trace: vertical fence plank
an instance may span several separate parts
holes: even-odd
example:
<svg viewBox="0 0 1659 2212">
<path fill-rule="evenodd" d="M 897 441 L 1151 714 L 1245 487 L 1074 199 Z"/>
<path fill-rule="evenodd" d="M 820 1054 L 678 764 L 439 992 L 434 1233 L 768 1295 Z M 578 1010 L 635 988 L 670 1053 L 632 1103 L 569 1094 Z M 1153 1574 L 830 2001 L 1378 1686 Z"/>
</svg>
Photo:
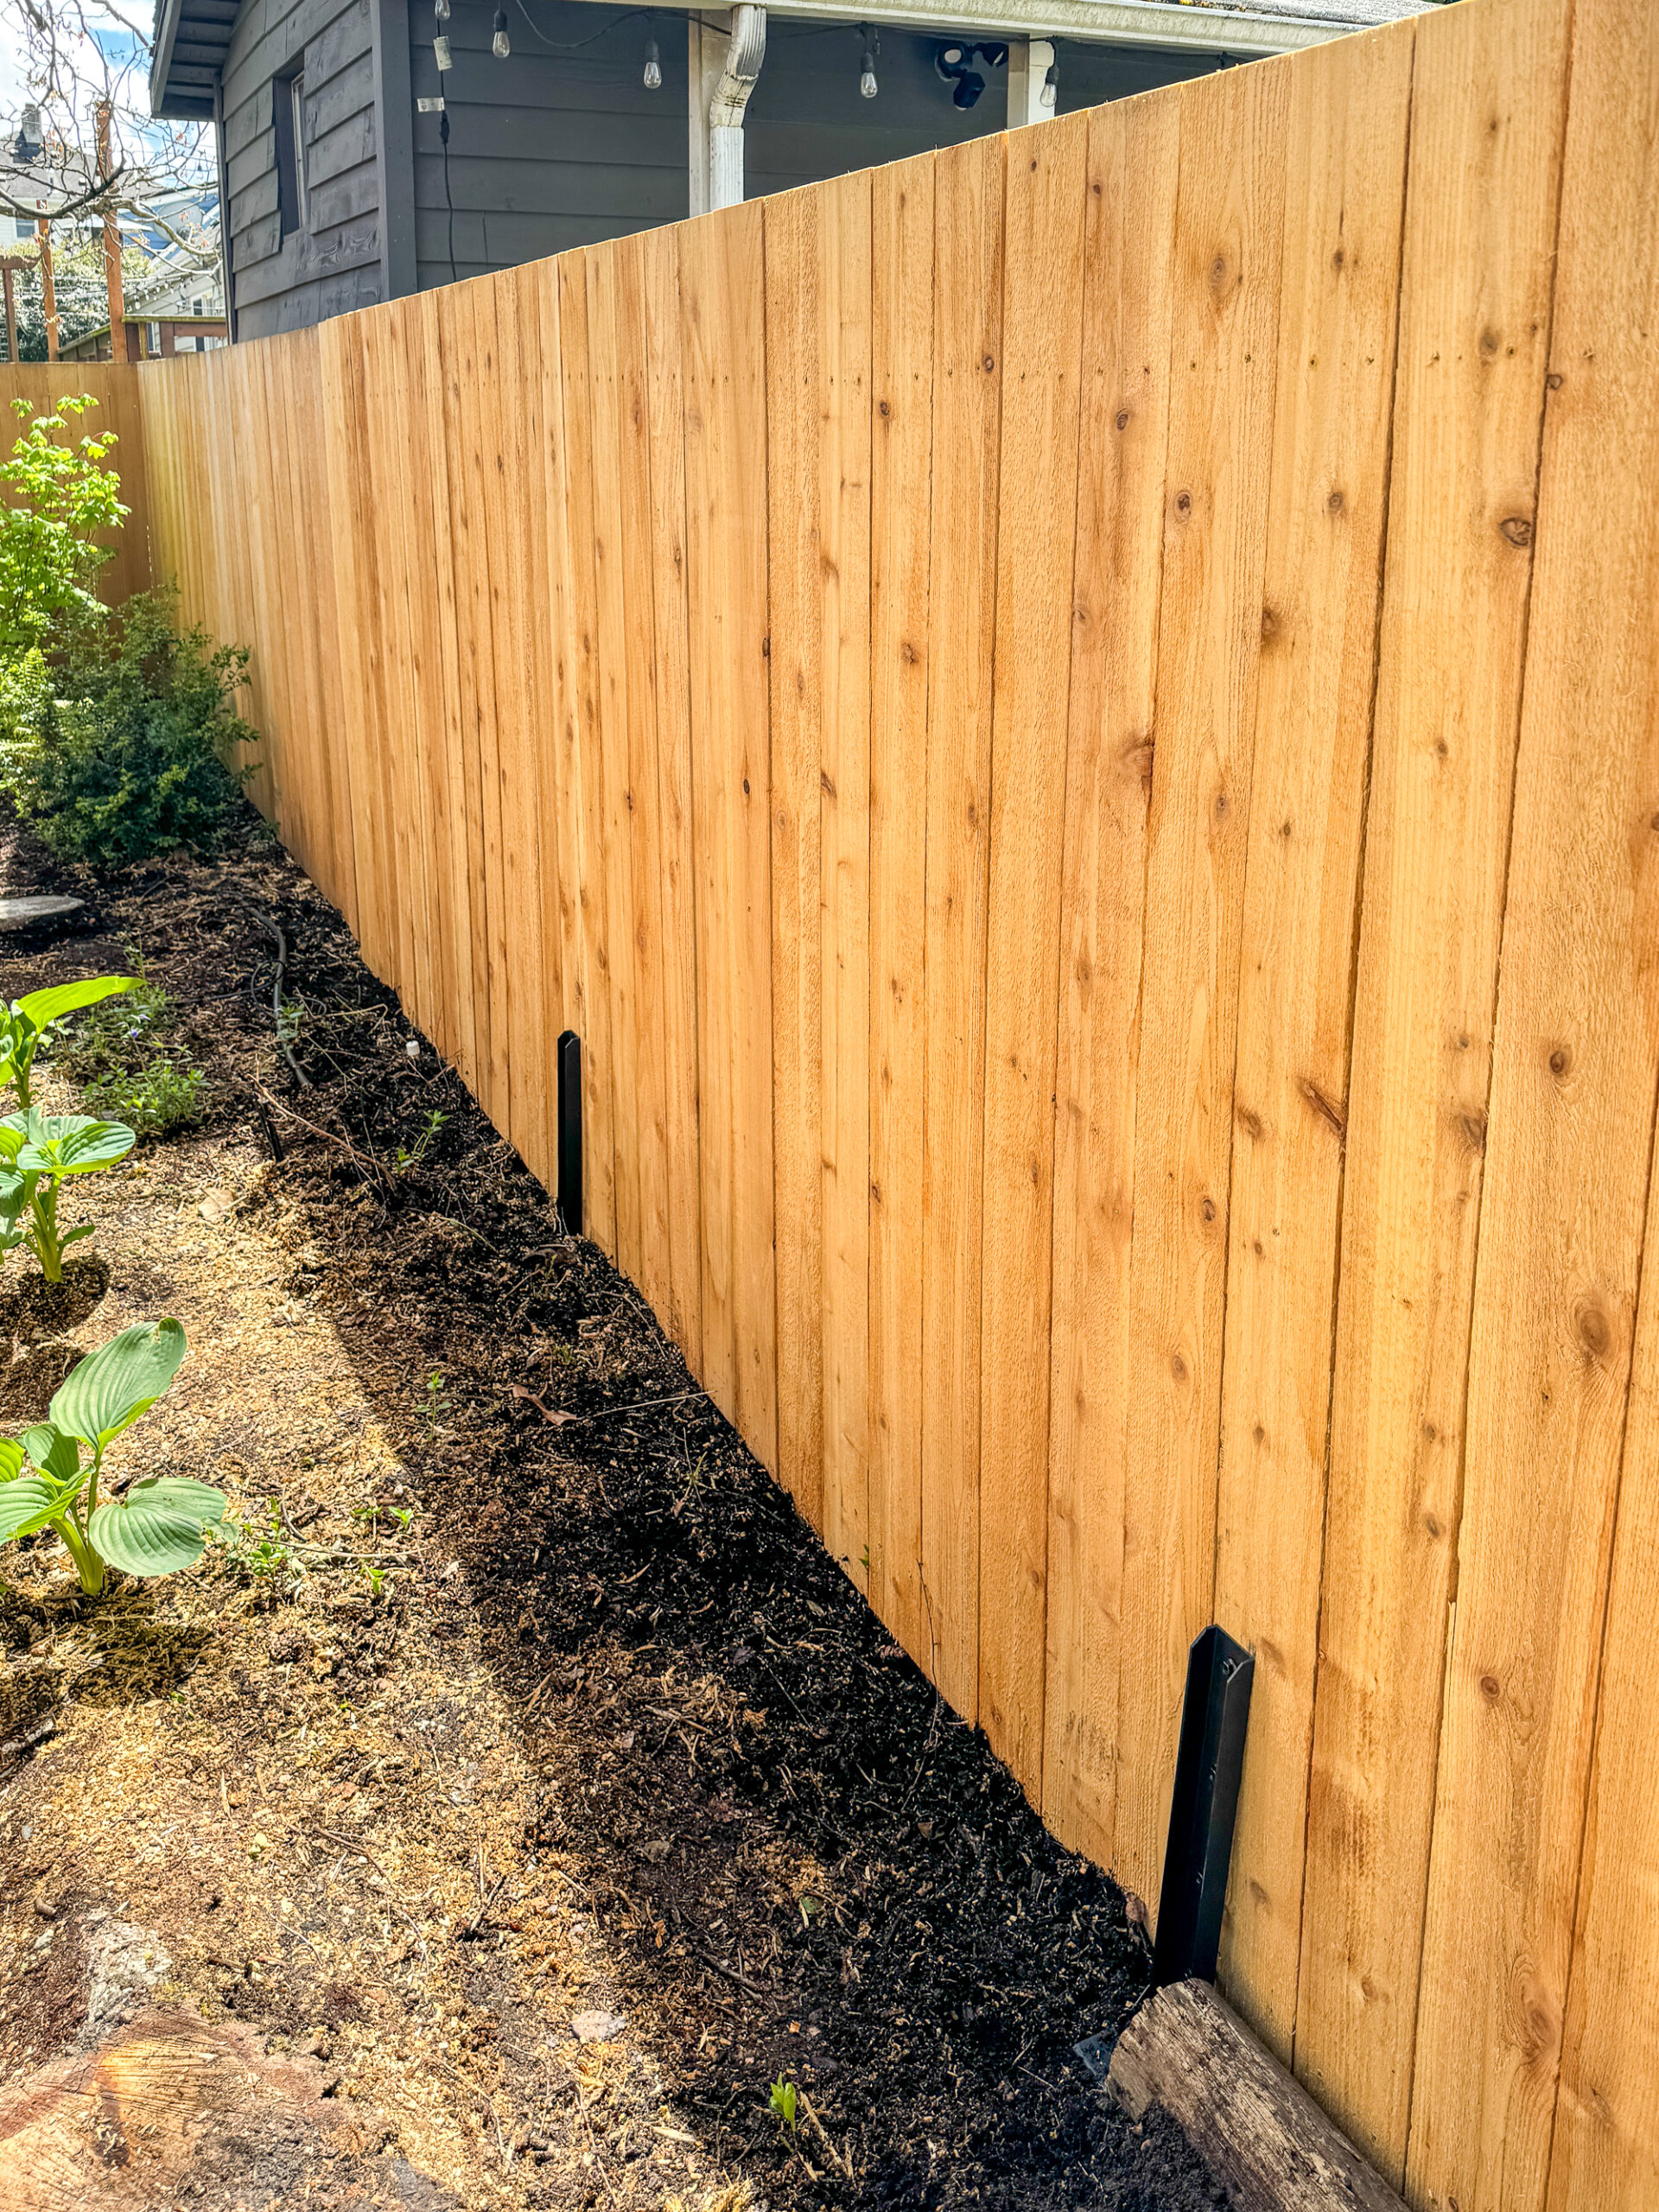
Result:
<svg viewBox="0 0 1659 2212">
<path fill-rule="evenodd" d="M 1034 1802 L 1042 1802 L 1049 1413 L 1047 1344 L 1050 1324 L 1058 951 L 1071 598 L 1078 455 L 1088 122 L 1086 114 L 1020 133 L 1008 146 L 1006 188 L 1002 378 L 988 872 L 983 1244 L 994 1259 L 982 1278 L 978 1711 L 988 1738 Z"/>
<path fill-rule="evenodd" d="M 773 199 L 765 215 L 772 829 L 771 846 L 774 1183 L 776 1216 L 779 1476 L 808 1520 L 823 1529 L 823 1363 L 820 1306 L 823 1263 L 823 1181 L 820 899 L 823 573 L 820 441 L 825 415 L 821 303 L 827 213 L 823 186 Z"/>
<path fill-rule="evenodd" d="M 1056 1135 L 1044 1816 L 1063 1841 L 1110 1866 L 1115 1824 L 1135 1122 L 1147 807 L 1153 750 L 1154 681 L 1160 583 L 1173 294 L 1171 261 L 1179 168 L 1179 110 L 1173 102 L 1132 102 L 1100 111 L 1090 119 L 1085 221 L 1083 365 L 1061 919 Z"/>
<path fill-rule="evenodd" d="M 1639 948 L 1636 987 L 1652 1018 L 1659 926 L 1659 514 L 1652 499 L 1659 450 L 1659 55 L 1648 10 L 1637 0 L 1578 0 L 1551 360 L 1562 382 L 1548 400 L 1538 556 L 1528 654 L 1528 715 L 1547 723 L 1578 724 L 1595 747 L 1623 752 L 1630 725 L 1646 725 L 1613 832 L 1630 868 L 1630 941 Z M 1653 1624 L 1659 1607 L 1659 1158 L 1649 1176 L 1646 1239 L 1605 1647 L 1596 1752 L 1569 1988 L 1548 2197 L 1551 2212 L 1640 2212 L 1659 2201 L 1659 2011 L 1652 1987 L 1659 1876 L 1659 1737 L 1653 1694 Z M 1649 334 L 1644 348 L 1629 345 L 1632 330 Z"/>
<path fill-rule="evenodd" d="M 1659 1060 L 1659 651 L 1654 628 L 1659 536 L 1647 470 L 1656 452 L 1651 198 L 1656 76 L 1651 18 L 1590 0 L 1573 27 L 1573 202 L 1562 206 L 1564 241 L 1537 498 L 1508 510 L 1536 531 L 1470 1354 L 1458 1600 L 1446 1684 L 1431 1859 L 1408 2181 L 1414 2190 L 1527 2211 L 1543 2203 L 1564 2018 L 1613 1516 L 1616 1510 Z M 1604 130 L 1621 112 L 1636 174 L 1609 184 Z"/>
<path fill-rule="evenodd" d="M 1531 514 L 1548 313 L 1567 11 L 1554 0 L 1513 8 L 1502 39 L 1484 37 L 1473 10 L 1418 22 L 1386 557 L 1351 1057 L 1322 1607 L 1296 2054 L 1298 2070 L 1395 2180 L 1403 2169 L 1447 1608 L 1455 1589 L 1464 1395 L 1529 556 L 1508 518 Z"/>
<path fill-rule="evenodd" d="M 541 850 L 537 736 L 543 712 L 537 634 L 544 621 L 544 516 L 533 515 L 530 487 L 539 474 L 542 390 L 533 339 L 526 351 L 522 302 L 526 281 L 518 271 L 505 271 L 493 279 L 495 387 L 500 397 L 492 428 L 486 511 L 490 540 L 497 707 L 496 754 L 501 844 L 502 949 L 506 969 L 506 1026 L 509 1077 L 507 1133 L 522 1157 L 548 1181 L 553 1179 L 552 1113 L 550 1109 L 554 1040 L 547 1022 L 547 984 L 541 940 Z"/>
<path fill-rule="evenodd" d="M 985 982 L 1001 376 L 1006 139 L 997 137 L 940 153 L 934 168 L 932 516 L 927 667 L 925 1059 L 921 1176 L 920 1556 L 940 1690 L 965 1720 L 977 1719 L 981 1331 Z"/>
<path fill-rule="evenodd" d="M 668 1198 L 666 1324 L 695 1372 L 701 1373 L 701 1224 L 694 854 L 691 822 L 690 725 L 683 385 L 677 232 L 651 233 L 643 243 L 646 318 L 658 775 L 662 863 L 663 1031 L 665 1171 Z"/>
<path fill-rule="evenodd" d="M 601 736 L 599 717 L 599 625 L 594 541 L 597 524 L 593 466 L 589 320 L 583 254 L 564 256 L 557 264 L 564 464 L 565 645 L 568 660 L 558 785 L 561 893 L 564 913 L 567 1018 L 582 1038 L 585 1228 L 588 1237 L 615 1253 L 614 1098 L 610 1014 L 608 855 L 605 848 Z"/>
<path fill-rule="evenodd" d="M 683 234 L 681 250 L 694 846 L 696 876 L 702 1262 L 702 1332 L 704 1385 L 764 1465 L 777 1465 L 772 1134 L 769 733 L 766 668 L 766 528 L 762 210 L 753 203 L 724 211 Z"/>
<path fill-rule="evenodd" d="M 636 1028 L 634 1052 L 640 1253 L 639 1281 L 657 1312 L 666 1313 L 671 1306 L 667 1073 L 664 1055 L 663 846 L 658 722 L 660 672 L 654 648 L 656 615 L 646 285 L 643 242 L 636 237 L 613 247 L 621 500 L 620 520 L 624 605 L 633 668 L 628 690 L 626 835 L 630 844 L 632 899 L 628 921 Z"/>
<path fill-rule="evenodd" d="M 870 1026 L 869 1058 L 869 1598 L 885 1624 L 925 1672 L 933 1673 L 933 1642 L 921 1577 L 921 1150 L 924 1082 L 924 962 L 934 247 L 933 156 L 884 168 L 872 177 L 871 694 L 869 741 Z"/>
<path fill-rule="evenodd" d="M 1116 1871 L 1129 1889 L 1152 1898 L 1161 1862 L 1188 1643 L 1211 1619 L 1235 1011 L 1261 618 L 1289 85 L 1285 63 L 1183 86 L 1163 582 L 1160 618 L 1136 1113 L 1122 1635 L 1137 1658 L 1122 1682 Z"/>
<path fill-rule="evenodd" d="M 1369 38 L 1353 54 L 1322 48 L 1293 77 L 1269 504 L 1239 975 L 1217 1522 L 1216 1618 L 1256 1649 L 1249 1767 L 1240 1802 L 1222 1967 L 1230 1993 L 1281 2058 L 1289 2059 L 1295 2016 L 1312 1729 L 1353 960 L 1374 675 L 1412 58 L 1409 25 Z"/>
<path fill-rule="evenodd" d="M 868 1350 L 870 946 L 870 792 L 873 205 L 870 177 L 856 175 L 825 185 L 825 217 L 820 231 L 818 354 L 823 429 L 818 454 L 821 584 L 819 760 L 820 1096 L 823 1200 L 822 1318 L 824 1470 L 824 1541 L 858 1587 L 868 1591 L 869 1545 Z"/>
<path fill-rule="evenodd" d="M 638 1280 L 641 1249 L 641 1101 L 639 1096 L 639 979 L 632 920 L 634 893 L 632 842 L 628 817 L 631 736 L 650 662 L 638 647 L 649 626 L 640 626 L 627 602 L 623 415 L 627 400 L 617 299 L 619 247 L 613 245 L 592 247 L 583 254 L 588 334 L 588 389 L 593 482 L 593 553 L 595 596 L 595 691 L 601 830 L 605 849 L 605 935 L 613 1116 L 614 1255 L 620 1270 Z"/>
</svg>

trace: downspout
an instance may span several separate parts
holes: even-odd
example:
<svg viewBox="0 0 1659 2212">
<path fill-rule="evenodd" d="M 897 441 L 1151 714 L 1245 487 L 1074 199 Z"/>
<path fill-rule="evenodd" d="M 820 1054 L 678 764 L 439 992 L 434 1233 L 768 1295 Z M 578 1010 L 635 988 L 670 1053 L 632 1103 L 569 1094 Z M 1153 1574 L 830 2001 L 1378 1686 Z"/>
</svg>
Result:
<svg viewBox="0 0 1659 2212">
<path fill-rule="evenodd" d="M 713 93 L 709 111 L 709 207 L 715 209 L 741 203 L 744 198 L 743 124 L 746 108 L 766 56 L 766 11 L 761 5 L 742 4 L 733 9 L 729 44 L 721 76 Z"/>
</svg>

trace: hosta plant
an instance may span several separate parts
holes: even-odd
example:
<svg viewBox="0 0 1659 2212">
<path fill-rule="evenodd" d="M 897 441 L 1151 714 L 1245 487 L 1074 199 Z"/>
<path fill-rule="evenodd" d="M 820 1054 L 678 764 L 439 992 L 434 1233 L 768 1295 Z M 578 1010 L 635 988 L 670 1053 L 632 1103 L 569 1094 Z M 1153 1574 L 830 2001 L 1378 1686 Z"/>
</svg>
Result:
<svg viewBox="0 0 1659 2212">
<path fill-rule="evenodd" d="M 136 1133 L 127 1125 L 76 1116 L 48 1116 L 35 1107 L 0 1120 L 0 1252 L 25 1243 L 39 1261 L 48 1282 L 61 1281 L 63 1251 L 68 1245 L 93 1234 L 93 1224 L 86 1222 L 64 1233 L 59 1229 L 58 1205 L 60 1185 L 67 1177 L 97 1172 L 122 1160 L 136 1143 Z"/>
<path fill-rule="evenodd" d="M 139 987 L 140 977 L 105 976 L 38 990 L 0 1009 L 0 1084 L 15 1083 L 20 1108 L 30 1106 L 32 1071 L 38 1048 L 47 1032 L 69 1014 Z"/>
<path fill-rule="evenodd" d="M 166 1393 L 186 1352 L 185 1334 L 178 1320 L 168 1319 L 130 1328 L 79 1363 L 51 1402 L 48 1421 L 16 1439 L 0 1437 L 0 1543 L 53 1529 L 71 1552 L 83 1591 L 96 1596 L 103 1588 L 106 1566 L 138 1576 L 159 1576 L 193 1565 L 203 1552 L 207 1531 L 219 1523 L 227 1503 L 221 1491 L 188 1477 L 162 1476 L 137 1478 L 118 1497 L 99 1497 L 106 1447 Z"/>
</svg>

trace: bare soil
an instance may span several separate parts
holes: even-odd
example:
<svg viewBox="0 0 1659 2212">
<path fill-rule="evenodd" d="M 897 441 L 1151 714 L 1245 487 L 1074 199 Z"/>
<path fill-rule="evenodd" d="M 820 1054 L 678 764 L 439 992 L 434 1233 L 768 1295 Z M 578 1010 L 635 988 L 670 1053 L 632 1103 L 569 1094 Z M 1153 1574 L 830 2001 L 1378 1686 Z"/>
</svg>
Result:
<svg viewBox="0 0 1659 2212">
<path fill-rule="evenodd" d="M 75 889 L 90 906 L 66 932 L 0 940 L 3 992 L 124 966 L 133 946 L 174 1002 L 174 1046 L 209 1077 L 206 1117 L 65 1198 L 99 1225 L 54 1294 L 20 1253 L 0 1277 L 0 1427 L 37 1419 L 74 1357 L 137 1319 L 177 1314 L 193 1349 L 174 1391 L 116 1450 L 224 1486 L 243 1534 L 192 1573 L 83 1599 L 50 1536 L 0 1554 L 0 2199 L 13 2208 L 89 2205 L 741 2208 L 1094 2208 L 1167 2212 L 1224 2204 L 1225 2193 L 1172 2122 L 1128 2123 L 1074 2055 L 1079 2038 L 1113 2034 L 1145 1989 L 1148 1956 L 1115 1885 L 1050 1840 L 980 1737 L 952 1718 L 690 1376 L 640 1298 L 591 1245 L 563 1238 L 549 1198 L 362 964 L 339 917 L 252 821 L 219 862 L 168 860 L 103 885 L 53 867 L 15 827 L 4 831 L 7 890 Z M 278 1052 L 270 1005 L 274 955 L 262 915 L 287 931 L 302 1090 Z M 61 1059 L 41 1086 L 50 1104 L 79 1103 Z M 768 2108 L 778 2081 L 799 2094 L 792 2131 Z"/>
</svg>

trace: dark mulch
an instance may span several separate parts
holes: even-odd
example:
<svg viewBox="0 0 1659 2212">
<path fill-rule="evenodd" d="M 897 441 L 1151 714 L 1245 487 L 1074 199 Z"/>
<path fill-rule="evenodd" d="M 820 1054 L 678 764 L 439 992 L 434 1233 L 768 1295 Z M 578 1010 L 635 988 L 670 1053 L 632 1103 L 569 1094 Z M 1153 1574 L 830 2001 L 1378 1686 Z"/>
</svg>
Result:
<svg viewBox="0 0 1659 2212">
<path fill-rule="evenodd" d="M 448 1585 L 430 1632 L 475 1635 L 516 1709 L 535 1802 L 521 1845 L 527 1863 L 563 1868 L 625 1942 L 622 2009 L 652 2022 L 666 2090 L 719 2164 L 779 2207 L 1195 2208 L 1224 2203 L 1224 2193 L 1172 2124 L 1132 2126 L 1087 2076 L 1073 2044 L 1116 2029 L 1143 1993 L 1149 1961 L 1111 1880 L 1056 1847 L 980 1737 L 953 1719 L 708 1400 L 636 1294 L 592 1246 L 558 1239 L 546 1195 L 435 1058 L 363 965 L 339 916 L 253 825 L 215 865 L 170 860 L 105 885 L 53 867 L 12 827 L 3 870 L 11 887 L 81 889 L 92 903 L 83 927 L 0 946 L 7 991 L 115 963 L 133 943 L 182 1011 L 179 1046 L 208 1071 L 216 1126 L 254 1132 L 272 1159 L 263 1187 L 305 1224 L 296 1292 L 332 1322 L 461 1574 Z M 493 2022 L 502 2057 L 537 2031 L 508 1955 L 479 1947 L 467 1994 Z M 290 941 L 287 991 L 302 1009 L 296 1052 L 315 1088 L 298 1091 L 271 1049 L 271 950 L 258 913 L 279 916 Z M 766 2110 L 771 2082 L 796 2082 L 825 2119 L 833 2151 L 805 2124 L 796 2150 Z M 400 1169 L 436 1111 L 446 1117 L 414 1165 Z"/>
</svg>

